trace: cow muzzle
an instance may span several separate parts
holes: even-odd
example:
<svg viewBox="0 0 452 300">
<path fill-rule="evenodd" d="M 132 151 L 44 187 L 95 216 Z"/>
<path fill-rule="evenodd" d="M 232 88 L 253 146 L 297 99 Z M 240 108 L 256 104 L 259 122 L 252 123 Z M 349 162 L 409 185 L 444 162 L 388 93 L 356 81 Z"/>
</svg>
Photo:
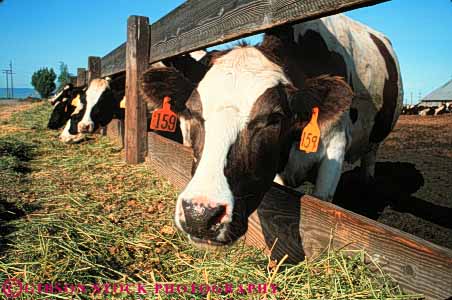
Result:
<svg viewBox="0 0 452 300">
<path fill-rule="evenodd" d="M 188 199 L 179 199 L 179 208 L 176 213 L 176 219 L 180 229 L 189 235 L 192 240 L 196 243 L 200 243 L 204 241 L 213 244 L 215 240 L 217 244 L 221 244 L 222 236 L 226 230 L 226 226 L 231 220 L 231 212 L 228 204 L 217 201 L 214 201 L 203 196 L 199 196 Z"/>
<path fill-rule="evenodd" d="M 92 122 L 79 122 L 77 126 L 80 133 L 92 133 L 94 130 L 94 123 Z"/>
</svg>

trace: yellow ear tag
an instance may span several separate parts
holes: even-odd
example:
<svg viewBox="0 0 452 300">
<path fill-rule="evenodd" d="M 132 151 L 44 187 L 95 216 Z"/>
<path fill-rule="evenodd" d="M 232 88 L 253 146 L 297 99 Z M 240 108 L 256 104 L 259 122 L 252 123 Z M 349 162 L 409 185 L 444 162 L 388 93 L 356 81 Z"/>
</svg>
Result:
<svg viewBox="0 0 452 300">
<path fill-rule="evenodd" d="M 317 121 L 318 120 L 319 108 L 315 106 L 312 110 L 312 114 L 311 119 L 303 130 L 299 147 L 299 149 L 308 153 L 316 152 L 318 148 L 318 145 L 320 141 L 320 130 Z"/>
<path fill-rule="evenodd" d="M 80 94 L 79 94 L 71 101 L 71 105 L 75 107 L 77 107 L 80 102 Z"/>
<path fill-rule="evenodd" d="M 166 96 L 164 97 L 163 108 L 155 110 L 152 114 L 151 124 L 150 125 L 150 129 L 161 131 L 175 132 L 176 128 L 176 124 L 177 118 L 176 114 L 171 110 L 170 97 Z"/>
<path fill-rule="evenodd" d="M 126 107 L 126 100 L 125 95 L 122 100 L 120 102 L 120 108 L 121 108 L 125 109 Z"/>
</svg>

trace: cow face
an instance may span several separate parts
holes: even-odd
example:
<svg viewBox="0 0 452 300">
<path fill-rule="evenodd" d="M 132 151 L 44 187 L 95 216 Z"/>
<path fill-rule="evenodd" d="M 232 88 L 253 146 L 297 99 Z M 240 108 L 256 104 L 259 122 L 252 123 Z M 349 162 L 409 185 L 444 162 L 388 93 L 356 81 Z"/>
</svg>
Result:
<svg viewBox="0 0 452 300">
<path fill-rule="evenodd" d="M 65 101 L 60 101 L 55 103 L 47 126 L 50 129 L 54 129 L 54 130 L 58 129 L 64 125 L 66 121 L 67 121 L 74 110 L 75 108 L 70 103 L 71 101 L 66 98 L 65 97 Z"/>
<path fill-rule="evenodd" d="M 59 92 L 49 99 L 50 104 L 54 105 L 55 103 L 60 102 L 64 99 L 67 98 L 69 98 L 71 96 L 71 92 L 73 88 L 73 85 L 71 84 L 66 84 L 60 92 Z"/>
<path fill-rule="evenodd" d="M 266 58 L 260 51 L 253 47 L 244 47 L 233 50 L 222 56 L 215 59 L 213 65 L 196 87 L 174 69 L 153 69 L 143 76 L 142 91 L 150 102 L 159 102 L 165 96 L 171 96 L 173 110 L 179 113 L 184 135 L 184 144 L 192 146 L 194 151 L 193 177 L 186 188 L 179 196 L 177 201 L 175 219 L 177 226 L 189 235 L 191 240 L 199 245 L 208 245 L 217 246 L 230 244 L 246 232 L 247 226 L 247 218 L 257 207 L 264 194 L 270 187 L 278 167 L 284 138 L 293 119 L 287 96 L 290 84 L 281 68 Z"/>
<path fill-rule="evenodd" d="M 75 110 L 71 115 L 59 137 L 62 142 L 67 143 L 75 143 L 84 139 L 84 135 L 78 131 L 78 123 L 81 121 L 86 109 L 86 96 L 83 92 L 80 96 L 80 101 L 79 101 Z"/>
<path fill-rule="evenodd" d="M 121 110 L 120 107 L 120 102 L 124 96 L 125 84 L 125 75 L 113 80 L 107 77 L 106 79 L 93 79 L 86 92 L 86 107 L 85 112 L 81 120 L 78 124 L 78 131 L 81 133 L 91 133 L 98 129 L 101 126 L 105 126 L 112 120 L 114 116 L 119 114 Z"/>
<path fill-rule="evenodd" d="M 302 89 L 296 89 L 288 79 L 281 66 L 273 62 L 256 47 L 240 47 L 232 50 L 213 59 L 213 64 L 197 85 L 173 68 L 152 69 L 144 74 L 141 85 L 141 90 L 145 99 L 159 107 L 165 95 L 172 99 L 171 108 L 179 114 L 185 145 L 191 146 L 194 152 L 193 177 L 176 202 L 175 222 L 178 228 L 187 234 L 196 245 L 211 247 L 231 244 L 246 232 L 248 216 L 255 210 L 270 187 L 277 171 L 287 163 L 290 147 L 300 139 L 302 129 L 311 117 L 311 111 L 314 106 L 320 106 L 319 124 L 321 128 L 329 125 L 347 110 L 351 103 L 352 95 L 350 87 L 339 78 L 327 76 L 307 81 Z"/>
<path fill-rule="evenodd" d="M 70 85 L 66 85 L 62 91 L 53 99 L 54 108 L 49 119 L 48 126 L 46 126 L 50 129 L 58 129 L 62 127 L 69 119 L 76 108 L 78 103 L 80 100 L 80 95 L 86 91 L 86 88 L 75 88 Z"/>
</svg>

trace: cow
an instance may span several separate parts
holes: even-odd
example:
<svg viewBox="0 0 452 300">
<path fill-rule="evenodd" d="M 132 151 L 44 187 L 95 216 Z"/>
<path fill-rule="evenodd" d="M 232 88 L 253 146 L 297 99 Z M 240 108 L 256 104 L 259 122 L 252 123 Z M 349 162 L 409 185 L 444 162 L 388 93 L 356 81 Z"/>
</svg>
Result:
<svg viewBox="0 0 452 300">
<path fill-rule="evenodd" d="M 77 127 L 78 123 L 81 119 L 85 111 L 86 107 L 86 93 L 82 93 L 80 97 L 75 110 L 71 115 L 59 137 L 60 140 L 65 143 L 77 143 L 85 139 L 85 135 L 79 132 Z"/>
<path fill-rule="evenodd" d="M 447 105 L 445 104 L 440 105 L 438 108 L 435 109 L 434 113 L 435 117 L 436 115 L 440 115 L 443 114 L 448 113 Z"/>
<path fill-rule="evenodd" d="M 108 124 L 113 118 L 120 119 L 124 119 L 125 111 L 124 107 L 120 107 L 120 102 L 124 99 L 125 93 L 125 75 L 120 75 L 113 79 L 108 78 L 104 79 L 95 79 L 91 82 L 84 98 L 81 102 L 76 114 L 73 115 L 60 136 L 61 140 L 66 143 L 77 142 L 83 139 L 85 133 L 92 133 L 100 127 Z M 162 61 L 154 64 L 151 68 L 172 66 L 194 80 L 199 80 L 202 69 L 210 58 L 210 54 L 203 50 L 199 50 L 177 58 Z M 182 136 L 180 127 L 178 121 L 176 133 L 158 133 L 161 135 L 176 141 L 182 142 Z M 151 112 L 161 107 L 149 106 L 148 109 Z"/>
<path fill-rule="evenodd" d="M 298 188 L 309 177 L 315 177 L 314 195 L 325 200 L 331 200 L 340 177 L 344 160 L 350 162 L 361 160 L 363 182 L 373 180 L 377 148 L 393 128 L 401 111 L 403 94 L 398 62 L 390 42 L 384 35 L 342 15 L 337 15 L 296 25 L 277 28 L 267 31 L 261 44 L 255 46 L 243 45 L 215 53 L 200 79 L 196 81 L 174 68 L 153 68 L 145 72 L 141 79 L 140 90 L 145 100 L 159 106 L 165 96 L 170 96 L 172 110 L 178 114 L 182 124 L 184 144 L 193 147 L 193 177 L 177 199 L 175 213 L 175 224 L 198 247 L 218 247 L 230 245 L 247 231 L 247 217 L 256 209 L 274 180 L 287 186 Z M 306 153 L 299 150 L 302 131 L 308 122 L 317 122 L 321 133 L 316 153 Z"/>
<path fill-rule="evenodd" d="M 60 136 L 60 140 L 66 143 L 77 142 L 83 139 L 85 133 L 92 133 L 102 126 L 106 126 L 113 118 L 124 119 L 124 110 L 120 104 L 125 95 L 125 75 L 122 74 L 114 78 L 103 78 L 93 79 L 90 83 L 80 102 L 76 112 L 71 117 Z"/>
<path fill-rule="evenodd" d="M 418 111 L 418 115 L 421 116 L 434 115 L 435 113 L 435 108 L 433 107 L 426 107 L 428 108 L 423 108 Z"/>
<path fill-rule="evenodd" d="M 63 87 L 63 89 L 53 97 L 48 100 L 54 107 L 50 116 L 47 127 L 50 129 L 58 129 L 62 127 L 69 119 L 71 115 L 74 111 L 79 101 L 80 95 L 86 91 L 86 87 L 75 87 L 71 84 L 68 84 Z"/>
</svg>

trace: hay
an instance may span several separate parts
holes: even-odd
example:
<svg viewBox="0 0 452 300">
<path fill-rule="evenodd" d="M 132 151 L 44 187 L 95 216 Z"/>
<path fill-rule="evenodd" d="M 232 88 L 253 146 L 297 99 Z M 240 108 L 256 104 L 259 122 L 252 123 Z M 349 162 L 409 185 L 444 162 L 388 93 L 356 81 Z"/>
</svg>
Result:
<svg viewBox="0 0 452 300">
<path fill-rule="evenodd" d="M 352 253 L 332 250 L 313 260 L 307 260 L 297 265 L 286 265 L 272 261 L 261 251 L 246 246 L 241 242 L 223 252 L 211 253 L 198 250 L 189 245 L 184 237 L 173 227 L 172 216 L 176 193 L 170 185 L 156 176 L 145 165 L 131 166 L 122 162 L 120 150 L 103 136 L 78 145 L 63 145 L 57 139 L 58 133 L 44 129 L 51 107 L 43 103 L 29 111 L 14 114 L 10 121 L 19 130 L 0 137 L 0 171 L 7 180 L 1 180 L 0 220 L 0 283 L 9 278 L 20 278 L 23 282 L 36 283 L 63 282 L 73 284 L 112 283 L 141 283 L 151 292 L 156 283 L 215 284 L 230 283 L 236 286 L 234 295 L 202 294 L 153 294 L 144 299 L 420 299 L 420 295 L 407 295 L 362 251 Z M 237 284 L 252 284 L 266 283 L 278 286 L 277 294 L 240 294 Z M 40 295 L 40 299 L 92 299 L 100 295 L 64 294 Z M 117 294 L 114 299 L 139 297 Z"/>
</svg>

